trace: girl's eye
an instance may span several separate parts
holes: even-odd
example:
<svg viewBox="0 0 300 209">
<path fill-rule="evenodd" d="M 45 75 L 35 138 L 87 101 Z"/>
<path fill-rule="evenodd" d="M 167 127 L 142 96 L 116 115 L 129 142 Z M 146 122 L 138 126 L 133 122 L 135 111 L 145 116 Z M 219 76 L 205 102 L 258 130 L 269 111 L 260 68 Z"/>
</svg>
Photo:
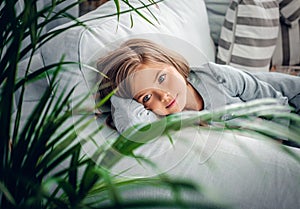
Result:
<svg viewBox="0 0 300 209">
<path fill-rule="evenodd" d="M 163 74 L 159 76 L 158 81 L 160 85 L 165 79 L 166 77 L 166 74 Z"/>
<path fill-rule="evenodd" d="M 152 95 L 150 94 L 149 94 L 143 97 L 143 103 L 145 103 L 149 101 Z"/>
</svg>

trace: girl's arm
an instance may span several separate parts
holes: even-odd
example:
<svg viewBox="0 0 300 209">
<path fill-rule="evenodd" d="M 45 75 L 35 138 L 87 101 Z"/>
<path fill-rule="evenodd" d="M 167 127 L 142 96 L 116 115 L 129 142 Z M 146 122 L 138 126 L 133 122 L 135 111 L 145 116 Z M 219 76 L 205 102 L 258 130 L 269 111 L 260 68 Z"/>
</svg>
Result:
<svg viewBox="0 0 300 209">
<path fill-rule="evenodd" d="M 209 67 L 216 77 L 222 77 L 224 89 L 225 87 L 227 91 L 232 97 L 239 97 L 243 101 L 248 101 L 256 99 L 267 98 L 276 98 L 279 102 L 279 103 L 284 105 L 288 104 L 288 98 L 282 94 L 279 90 L 277 90 L 270 84 L 262 80 L 258 79 L 255 75 L 245 71 L 239 70 L 231 66 L 225 65 L 220 65 L 213 63 L 209 63 Z"/>
<path fill-rule="evenodd" d="M 126 99 L 113 95 L 111 98 L 111 102 L 112 116 L 114 123 L 115 126 L 119 133 L 123 132 L 130 127 L 134 125 L 153 122 L 159 118 L 158 116 L 151 111 L 145 109 L 143 105 L 137 102 L 133 99 Z"/>
<path fill-rule="evenodd" d="M 210 62 L 210 68 L 216 77 L 221 76 L 223 80 L 223 86 L 232 97 L 238 97 L 242 100 L 246 102 L 251 100 L 265 98 L 274 98 L 278 100 L 279 104 L 285 105 L 289 105 L 289 100 L 300 94 L 300 77 L 289 76 L 282 74 L 273 75 L 268 72 L 264 73 L 249 73 L 235 68 L 230 66 L 219 65 Z M 276 121 L 286 125 L 287 129 L 289 126 L 289 120 L 283 119 L 277 119 Z M 296 111 L 297 109 L 300 104 L 296 104 Z M 284 138 L 283 140 L 289 140 Z"/>
</svg>

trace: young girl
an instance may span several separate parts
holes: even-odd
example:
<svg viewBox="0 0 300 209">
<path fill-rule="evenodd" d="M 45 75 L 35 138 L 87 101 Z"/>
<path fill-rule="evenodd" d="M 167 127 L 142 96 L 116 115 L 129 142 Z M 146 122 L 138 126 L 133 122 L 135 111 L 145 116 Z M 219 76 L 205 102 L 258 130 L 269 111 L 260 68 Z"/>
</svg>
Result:
<svg viewBox="0 0 300 209">
<path fill-rule="evenodd" d="M 138 123 L 151 122 L 159 117 L 186 110 L 202 111 L 203 109 L 212 111 L 218 108 L 229 104 L 263 98 L 276 98 L 280 104 L 293 106 L 296 113 L 300 114 L 300 77 L 277 73 L 251 73 L 239 70 L 229 66 L 212 63 L 208 63 L 195 68 L 190 68 L 186 60 L 180 55 L 148 40 L 142 39 L 133 39 L 126 42 L 106 56 L 98 60 L 97 69 L 106 74 L 108 78 L 103 78 L 99 87 L 100 98 L 102 98 L 117 89 L 115 96 L 111 97 L 112 114 L 113 120 L 118 131 L 121 132 L 133 125 Z"/>
</svg>

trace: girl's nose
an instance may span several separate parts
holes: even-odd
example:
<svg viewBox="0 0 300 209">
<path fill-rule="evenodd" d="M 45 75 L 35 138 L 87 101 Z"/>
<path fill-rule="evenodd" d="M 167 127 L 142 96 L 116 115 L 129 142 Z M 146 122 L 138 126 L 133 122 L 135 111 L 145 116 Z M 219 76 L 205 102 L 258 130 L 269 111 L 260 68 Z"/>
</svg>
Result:
<svg viewBox="0 0 300 209">
<path fill-rule="evenodd" d="M 160 92 L 160 98 L 161 102 L 164 102 L 162 103 L 167 102 L 168 102 L 170 93 L 169 92 L 161 91 Z"/>
</svg>

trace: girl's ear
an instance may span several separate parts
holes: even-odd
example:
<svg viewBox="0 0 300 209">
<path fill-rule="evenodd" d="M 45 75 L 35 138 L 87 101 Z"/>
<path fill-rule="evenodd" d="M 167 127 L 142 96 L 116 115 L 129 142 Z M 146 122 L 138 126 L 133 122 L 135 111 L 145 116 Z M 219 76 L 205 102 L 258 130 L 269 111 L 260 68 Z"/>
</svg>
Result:
<svg viewBox="0 0 300 209">
<path fill-rule="evenodd" d="M 150 123 L 155 121 L 159 119 L 160 117 L 151 111 L 144 108 L 144 106 L 133 99 L 126 99 L 113 95 L 111 98 L 111 112 L 113 121 L 116 128 L 119 133 L 123 132 L 127 129 L 135 125 L 145 123 Z"/>
</svg>

